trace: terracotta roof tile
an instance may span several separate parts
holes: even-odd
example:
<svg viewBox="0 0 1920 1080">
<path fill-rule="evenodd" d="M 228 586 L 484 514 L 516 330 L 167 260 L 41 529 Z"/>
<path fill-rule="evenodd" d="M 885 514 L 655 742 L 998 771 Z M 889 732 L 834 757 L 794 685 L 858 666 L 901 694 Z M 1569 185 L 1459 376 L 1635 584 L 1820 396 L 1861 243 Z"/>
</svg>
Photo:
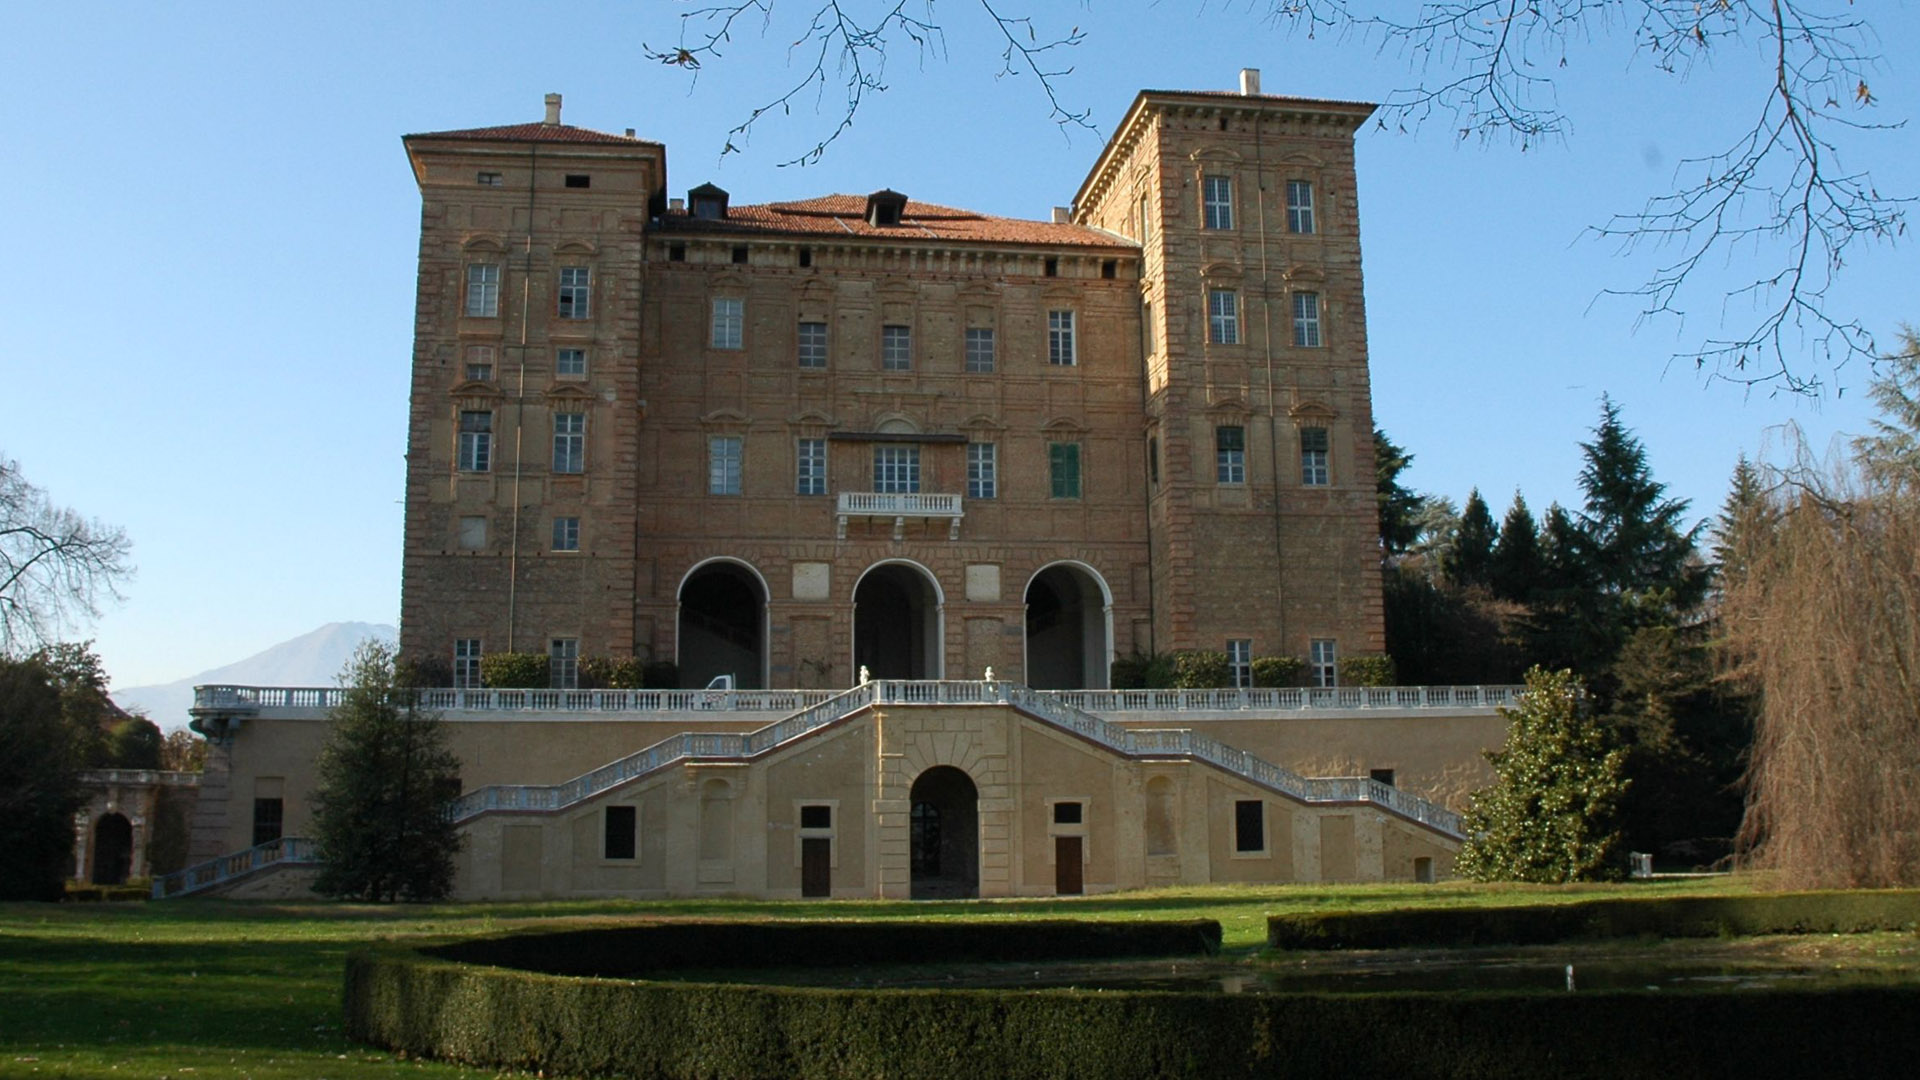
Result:
<svg viewBox="0 0 1920 1080">
<path fill-rule="evenodd" d="M 615 135 L 569 125 L 532 122 L 528 123 L 438 132 L 418 133 L 405 138 L 424 138 L 470 140 L 616 145 L 646 145 L 657 146 L 662 144 L 625 135 Z"/>
<path fill-rule="evenodd" d="M 834 194 L 800 201 L 731 206 L 725 219 L 696 218 L 683 210 L 670 211 L 658 222 L 663 232 L 761 233 L 849 238 L 1083 246 L 1127 249 L 1135 245 L 1125 239 L 1085 226 L 1007 218 L 909 200 L 899 226 L 875 227 L 865 220 L 867 195 Z"/>
</svg>

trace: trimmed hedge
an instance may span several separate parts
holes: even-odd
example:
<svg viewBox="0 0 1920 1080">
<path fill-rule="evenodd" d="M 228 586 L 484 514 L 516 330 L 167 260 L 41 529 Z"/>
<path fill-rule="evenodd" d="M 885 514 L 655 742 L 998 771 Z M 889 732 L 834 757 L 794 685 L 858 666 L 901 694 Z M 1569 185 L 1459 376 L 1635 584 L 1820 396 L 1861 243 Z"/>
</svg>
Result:
<svg viewBox="0 0 1920 1080">
<path fill-rule="evenodd" d="M 1341 657 L 1336 663 L 1340 684 L 1359 687 L 1386 687 L 1396 685 L 1397 679 L 1395 662 L 1391 656 L 1378 654 Z"/>
<path fill-rule="evenodd" d="M 145 901 L 151 899 L 151 885 L 146 879 L 135 879 L 119 885 L 102 885 L 69 881 L 65 888 L 65 899 L 70 902 L 120 902 Z"/>
<path fill-rule="evenodd" d="M 1551 944 L 1568 940 L 1652 936 L 1671 938 L 1800 933 L 1840 933 L 1912 929 L 1920 925 L 1920 891 L 1853 891 L 1710 897 L 1622 897 L 1553 905 L 1476 908 L 1417 908 L 1363 913 L 1345 912 L 1269 916 L 1268 945 L 1280 949 L 1371 949 Z"/>
<path fill-rule="evenodd" d="M 1184 650 L 1175 653 L 1173 659 L 1173 689 L 1212 689 L 1233 686 L 1231 661 L 1225 651 Z"/>
<path fill-rule="evenodd" d="M 541 653 L 502 653 L 483 654 L 480 661 L 482 681 L 486 687 L 504 689 L 544 689 L 550 685 L 549 658 Z"/>
<path fill-rule="evenodd" d="M 1306 663 L 1299 656 L 1258 656 L 1251 661 L 1251 673 L 1253 685 L 1259 688 L 1290 688 L 1306 686 Z"/>
<path fill-rule="evenodd" d="M 1817 990 L 1297 995 L 1058 990 L 876 991 L 635 982 L 565 977 L 465 965 L 397 948 L 348 958 L 345 1019 L 349 1036 L 416 1055 L 551 1073 L 656 1077 L 1250 1077 L 1414 1076 L 1474 1078 L 1821 1075 L 1906 1075 L 1920 1055 L 1920 987 Z"/>
</svg>

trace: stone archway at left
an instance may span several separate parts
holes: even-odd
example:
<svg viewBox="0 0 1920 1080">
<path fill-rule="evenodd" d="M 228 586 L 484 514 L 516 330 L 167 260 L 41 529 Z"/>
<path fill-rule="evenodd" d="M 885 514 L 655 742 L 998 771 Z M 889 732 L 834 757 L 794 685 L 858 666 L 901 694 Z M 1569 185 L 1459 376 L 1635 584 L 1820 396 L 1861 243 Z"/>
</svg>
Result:
<svg viewBox="0 0 1920 1080">
<path fill-rule="evenodd" d="M 763 689 L 766 685 L 768 659 L 767 585 L 757 570 L 742 561 L 715 557 L 694 566 L 683 579 L 679 588 L 676 644 L 680 686 L 687 688 L 702 688 L 719 675 L 730 675 L 737 689 Z"/>
</svg>

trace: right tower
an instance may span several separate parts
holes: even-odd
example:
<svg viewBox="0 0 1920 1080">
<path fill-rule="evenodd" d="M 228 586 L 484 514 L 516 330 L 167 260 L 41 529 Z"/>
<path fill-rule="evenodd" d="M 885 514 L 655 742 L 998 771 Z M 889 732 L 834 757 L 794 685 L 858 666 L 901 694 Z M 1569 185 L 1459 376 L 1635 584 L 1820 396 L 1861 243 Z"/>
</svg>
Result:
<svg viewBox="0 0 1920 1080">
<path fill-rule="evenodd" d="M 1225 649 L 1236 662 L 1261 654 L 1307 657 L 1313 683 L 1331 683 L 1339 655 L 1384 652 L 1377 504 L 1353 137 L 1375 106 L 1262 95 L 1257 71 L 1248 69 L 1236 92 L 1141 91 L 1076 196 L 1072 220 L 1131 237 L 1141 244 L 1140 303 L 1154 650 Z"/>
</svg>

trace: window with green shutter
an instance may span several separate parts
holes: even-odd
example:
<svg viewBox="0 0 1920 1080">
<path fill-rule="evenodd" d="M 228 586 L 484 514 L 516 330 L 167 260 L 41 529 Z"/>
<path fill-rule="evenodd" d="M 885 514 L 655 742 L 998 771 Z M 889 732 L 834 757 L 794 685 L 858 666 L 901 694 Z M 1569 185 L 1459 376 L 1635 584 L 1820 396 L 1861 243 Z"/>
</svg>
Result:
<svg viewBox="0 0 1920 1080">
<path fill-rule="evenodd" d="M 1064 499 L 1081 497 L 1081 474 L 1080 447 L 1079 443 L 1050 443 L 1049 448 L 1051 491 L 1051 497 Z"/>
</svg>

